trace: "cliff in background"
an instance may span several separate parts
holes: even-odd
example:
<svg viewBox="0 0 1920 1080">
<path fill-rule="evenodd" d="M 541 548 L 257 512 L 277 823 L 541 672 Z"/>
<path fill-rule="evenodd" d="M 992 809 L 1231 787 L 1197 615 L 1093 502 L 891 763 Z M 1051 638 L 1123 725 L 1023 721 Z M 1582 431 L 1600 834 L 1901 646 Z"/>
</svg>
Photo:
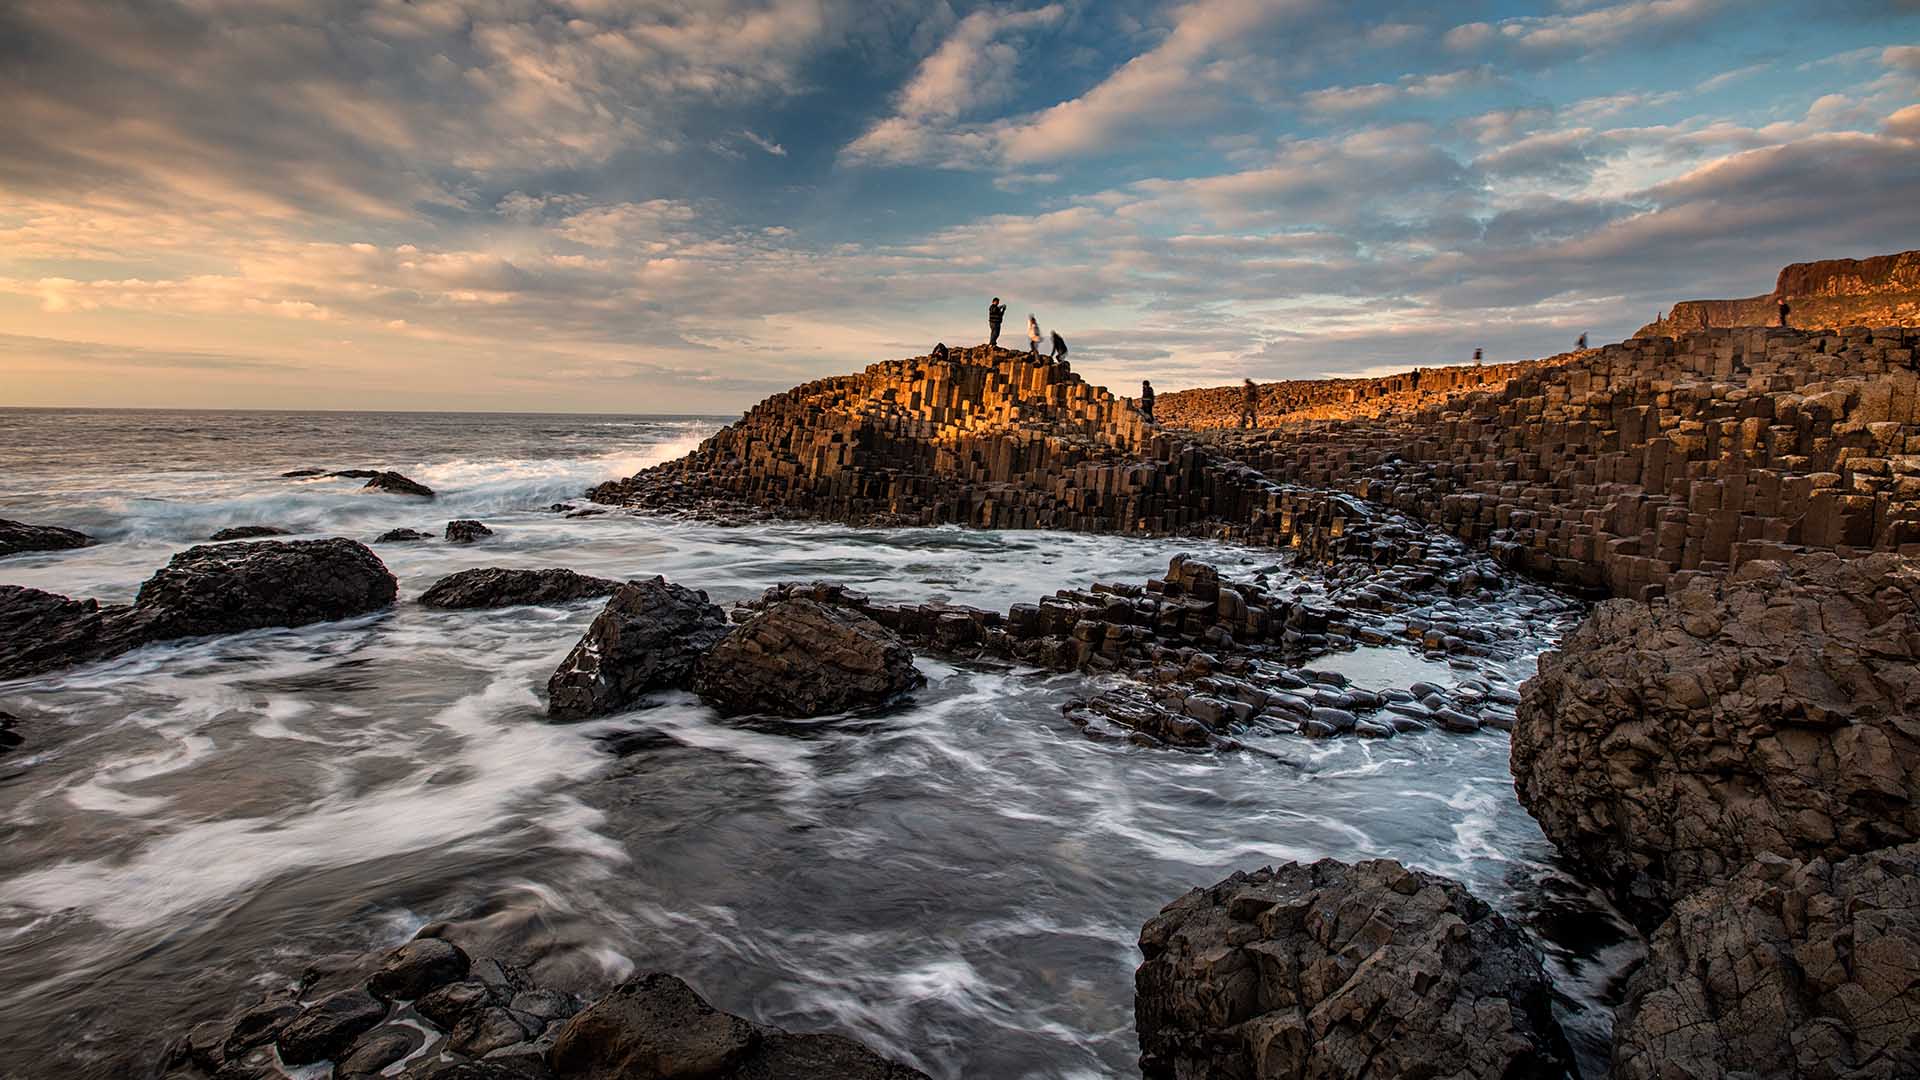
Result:
<svg viewBox="0 0 1920 1080">
<path fill-rule="evenodd" d="M 1671 336 L 1711 328 L 1777 325 L 1779 303 L 1783 298 L 1790 305 L 1789 326 L 1801 328 L 1920 326 L 1920 249 L 1862 259 L 1837 259 L 1791 264 L 1780 271 L 1772 293 L 1736 300 L 1695 300 L 1678 302 L 1665 317 L 1638 330 L 1635 337 Z"/>
<path fill-rule="evenodd" d="M 1520 375 L 1566 362 L 1579 354 L 1571 353 L 1541 360 L 1489 365 L 1478 364 L 1416 369 L 1384 377 L 1295 380 L 1258 384 L 1257 426 L 1269 427 L 1310 420 L 1345 420 L 1414 411 L 1471 390 L 1495 388 Z M 1244 391 L 1239 385 L 1184 390 L 1158 395 L 1155 410 L 1157 421 L 1166 427 L 1193 430 L 1239 427 Z"/>
</svg>

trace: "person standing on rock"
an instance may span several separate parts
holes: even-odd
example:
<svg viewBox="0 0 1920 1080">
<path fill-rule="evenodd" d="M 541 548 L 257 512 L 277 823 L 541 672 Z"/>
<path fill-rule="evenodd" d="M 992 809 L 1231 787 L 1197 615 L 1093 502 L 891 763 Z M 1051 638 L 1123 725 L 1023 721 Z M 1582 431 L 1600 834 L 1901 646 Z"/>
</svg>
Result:
<svg viewBox="0 0 1920 1080">
<path fill-rule="evenodd" d="M 1588 349 L 1588 335 L 1584 333 L 1577 338 L 1576 347 L 1579 351 Z"/>
<path fill-rule="evenodd" d="M 1038 345 L 1041 339 L 1041 332 L 1034 314 L 1030 313 L 1028 319 L 1030 343 L 1030 356 L 1038 358 Z"/>
<path fill-rule="evenodd" d="M 998 341 L 1006 308 L 997 295 L 990 302 L 988 310 L 988 318 L 990 331 L 989 350 L 997 348 Z"/>
<path fill-rule="evenodd" d="M 1068 347 L 1063 338 L 1056 331 L 1051 333 L 1051 344 L 1052 348 L 1051 357 L 1054 361 L 1064 361 L 1068 354 Z"/>
<path fill-rule="evenodd" d="M 1243 387 L 1241 417 L 1241 427 L 1250 429 L 1257 426 L 1258 394 L 1258 387 L 1251 378 L 1246 378 Z"/>
<path fill-rule="evenodd" d="M 1155 393 L 1149 380 L 1143 380 L 1139 402 L 1139 409 L 1147 423 L 1154 423 L 1154 411 Z"/>
<path fill-rule="evenodd" d="M 1483 361 L 1483 348 L 1475 348 L 1473 355 L 1473 361 L 1475 365 L 1480 365 Z"/>
<path fill-rule="evenodd" d="M 1779 328 L 1787 328 L 1789 324 L 1790 304 L 1783 298 L 1778 305 Z"/>
</svg>

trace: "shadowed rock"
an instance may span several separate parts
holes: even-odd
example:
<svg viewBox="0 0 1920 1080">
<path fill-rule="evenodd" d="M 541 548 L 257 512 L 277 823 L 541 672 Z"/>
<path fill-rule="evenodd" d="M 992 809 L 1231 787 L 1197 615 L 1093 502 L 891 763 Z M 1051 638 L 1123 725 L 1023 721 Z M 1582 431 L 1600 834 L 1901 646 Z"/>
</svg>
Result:
<svg viewBox="0 0 1920 1080">
<path fill-rule="evenodd" d="M 283 1063 L 293 1066 L 304 1065 L 342 1056 L 359 1036 L 379 1023 L 385 1017 L 387 1006 L 365 990 L 353 989 L 338 992 L 315 1003 L 281 1029 L 275 1041 Z"/>
<path fill-rule="evenodd" d="M 434 538 L 432 534 L 408 528 L 396 528 L 383 533 L 375 539 L 374 543 L 392 543 L 430 540 Z"/>
<path fill-rule="evenodd" d="M 410 479 L 399 473 L 390 471 L 380 471 L 372 474 L 362 489 L 389 493 L 416 496 L 431 499 L 436 496 L 431 488 Z M 336 473 L 341 476 L 352 475 L 349 473 Z"/>
<path fill-rule="evenodd" d="M 1139 942 L 1145 960 L 1136 974 L 1136 1020 L 1147 1080 L 1439 1077 L 1521 1080 L 1570 1076 L 1571 1051 L 1551 1012 L 1549 991 L 1539 958 L 1523 933 L 1455 882 L 1383 860 L 1349 864 L 1325 860 L 1242 873 L 1176 900 L 1144 926 Z"/>
<path fill-rule="evenodd" d="M 448 522 L 445 528 L 444 538 L 450 543 L 461 544 L 470 544 L 489 536 L 493 535 L 493 530 L 476 520 L 468 519 L 457 519 Z"/>
<path fill-rule="evenodd" d="M 576 720 L 614 712 L 634 705 L 648 693 L 687 685 L 700 658 L 727 634 L 726 616 L 701 593 L 655 578 L 621 584 L 549 682 L 549 717 L 556 720 Z"/>
<path fill-rule="evenodd" d="M 1803 1077 L 1891 1078 L 1920 1076 L 1920 844 L 1907 844 L 1831 863 L 1819 859 L 1804 863 L 1765 855 L 1732 879 L 1682 899 L 1651 940 L 1647 963 L 1632 977 L 1616 1018 L 1612 1076 L 1620 1080 L 1664 1080 L 1669 1077 L 1780 1080 Z"/>
<path fill-rule="evenodd" d="M 443 608 L 480 608 L 530 604 L 556 604 L 610 594 L 622 583 L 613 580 L 582 575 L 568 569 L 521 569 L 482 568 L 461 571 L 440 579 L 419 598 L 424 606 Z"/>
<path fill-rule="evenodd" d="M 220 542 L 263 538 L 288 535 L 288 530 L 274 526 L 264 525 L 244 525 L 221 529 L 210 535 L 207 540 L 214 542 Z"/>
<path fill-rule="evenodd" d="M 912 652 L 880 624 L 854 610 L 799 598 L 769 604 L 731 632 L 700 663 L 694 689 L 723 714 L 764 713 L 792 717 L 809 717 L 892 701 L 926 682 L 914 667 Z"/>
<path fill-rule="evenodd" d="M 1587 867 L 1644 929 L 1656 925 L 1678 898 L 1734 874 L 1762 853 L 1802 859 L 1865 852 L 1920 837 L 1920 630 L 1920 564 L 1897 555 L 1852 560 L 1810 555 L 1791 565 L 1752 562 L 1727 581 L 1697 581 L 1673 597 L 1647 604 L 1613 600 L 1599 607 L 1525 685 L 1513 735 L 1512 764 L 1519 797 L 1549 837 Z"/>
<path fill-rule="evenodd" d="M 0 557 L 27 552 L 76 549 L 94 544 L 92 538 L 80 532 L 59 527 L 35 525 L 0 518 Z"/>
</svg>

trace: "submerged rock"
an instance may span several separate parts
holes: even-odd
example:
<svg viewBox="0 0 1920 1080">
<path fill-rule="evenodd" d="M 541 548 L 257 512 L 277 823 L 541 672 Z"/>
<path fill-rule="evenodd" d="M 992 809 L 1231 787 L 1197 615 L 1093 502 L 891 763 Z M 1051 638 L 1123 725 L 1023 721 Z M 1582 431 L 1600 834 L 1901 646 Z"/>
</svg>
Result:
<svg viewBox="0 0 1920 1080">
<path fill-rule="evenodd" d="M 1572 1052 L 1551 1012 L 1550 993 L 1538 956 L 1523 933 L 1455 882 L 1383 859 L 1348 865 L 1331 859 L 1242 873 L 1176 900 L 1143 927 L 1139 943 L 1145 960 L 1136 974 L 1136 1022 L 1146 1080 L 1441 1077 L 1527 1080 L 1571 1076 Z"/>
<path fill-rule="evenodd" d="M 432 499 L 436 495 L 431 488 L 412 480 L 397 472 L 389 471 L 373 472 L 362 489 Z M 338 476 L 356 475 L 352 471 L 332 474 Z"/>
<path fill-rule="evenodd" d="M 808 717 L 891 701 L 926 683 L 914 666 L 912 652 L 880 624 L 852 609 L 798 598 L 772 603 L 752 615 L 717 644 L 700 663 L 695 682 L 696 693 L 724 714 L 763 713 L 792 717 Z"/>
<path fill-rule="evenodd" d="M 458 519 L 448 522 L 445 528 L 444 538 L 450 543 L 463 544 L 470 544 L 493 534 L 493 530 L 476 520 L 468 519 Z"/>
<path fill-rule="evenodd" d="M 252 539 L 288 535 L 288 530 L 271 525 L 244 525 L 220 529 L 208 537 L 208 541 L 217 542 Z"/>
<path fill-rule="evenodd" d="M 1728 882 L 1699 890 L 1681 901 L 1651 939 L 1647 963 L 1631 978 L 1616 1018 L 1612 1076 L 1621 1080 L 1664 1080 L 1669 1077 L 1786 1080 L 1802 1077 L 1894 1078 L 1920 1076 L 1920 844 L 1907 844 L 1831 863 L 1818 859 L 1804 863 L 1764 855 Z"/>
<path fill-rule="evenodd" d="M 75 549 L 93 544 L 92 538 L 78 531 L 52 526 L 34 525 L 0 518 L 0 557 L 27 552 Z"/>
<path fill-rule="evenodd" d="M 1802 859 L 1868 851 L 1920 838 L 1920 621 L 1920 563 L 1891 554 L 1851 560 L 1815 555 L 1793 564 L 1749 562 L 1730 581 L 1699 580 L 1669 598 L 1646 603 L 1618 600 L 1602 604 L 1525 685 L 1513 735 L 1512 764 L 1519 797 L 1550 838 L 1591 871 L 1645 930 L 1657 924 L 1679 897 L 1729 877 L 1762 853 Z"/>
<path fill-rule="evenodd" d="M 24 741 L 24 737 L 18 732 L 18 718 L 9 713 L 0 712 L 0 755 L 17 747 Z"/>
<path fill-rule="evenodd" d="M 521 569 L 482 568 L 460 571 L 439 580 L 420 597 L 420 603 L 430 607 L 464 609 L 531 604 L 556 604 L 610 594 L 621 585 L 619 581 L 582 575 L 568 569 Z"/>
<path fill-rule="evenodd" d="M 655 578 L 621 584 L 549 682 L 549 717 L 556 720 L 577 720 L 614 712 L 637 703 L 647 693 L 686 686 L 700 658 L 727 634 L 726 615 L 702 593 Z"/>
<path fill-rule="evenodd" d="M 408 528 L 396 528 L 383 533 L 375 539 L 374 543 L 390 543 L 419 541 L 434 539 L 433 534 Z"/>
</svg>

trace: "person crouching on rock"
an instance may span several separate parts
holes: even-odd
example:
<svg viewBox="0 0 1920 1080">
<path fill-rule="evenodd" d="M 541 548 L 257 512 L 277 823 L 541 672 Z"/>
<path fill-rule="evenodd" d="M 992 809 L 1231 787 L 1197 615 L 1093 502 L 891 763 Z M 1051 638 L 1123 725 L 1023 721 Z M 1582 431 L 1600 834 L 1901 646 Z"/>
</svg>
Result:
<svg viewBox="0 0 1920 1080">
<path fill-rule="evenodd" d="M 1258 392 L 1257 385 L 1249 378 L 1244 381 L 1242 398 L 1241 423 L 1242 428 L 1253 428 L 1257 426 Z"/>
<path fill-rule="evenodd" d="M 1149 380 L 1143 380 L 1139 402 L 1139 409 L 1144 419 L 1150 424 L 1154 422 L 1154 409 L 1155 393 Z"/>
<path fill-rule="evenodd" d="M 997 348 L 998 341 L 1006 308 L 998 296 L 989 301 L 988 316 L 990 335 L 989 346 L 990 350 Z"/>
<path fill-rule="evenodd" d="M 1036 319 L 1030 312 L 1028 321 L 1030 342 L 1030 356 L 1038 358 L 1038 345 L 1041 339 L 1041 332 Z"/>
<path fill-rule="evenodd" d="M 1063 338 L 1056 331 L 1051 333 L 1051 344 L 1052 348 L 1051 357 L 1054 361 L 1064 361 L 1068 354 L 1068 347 Z"/>
</svg>

